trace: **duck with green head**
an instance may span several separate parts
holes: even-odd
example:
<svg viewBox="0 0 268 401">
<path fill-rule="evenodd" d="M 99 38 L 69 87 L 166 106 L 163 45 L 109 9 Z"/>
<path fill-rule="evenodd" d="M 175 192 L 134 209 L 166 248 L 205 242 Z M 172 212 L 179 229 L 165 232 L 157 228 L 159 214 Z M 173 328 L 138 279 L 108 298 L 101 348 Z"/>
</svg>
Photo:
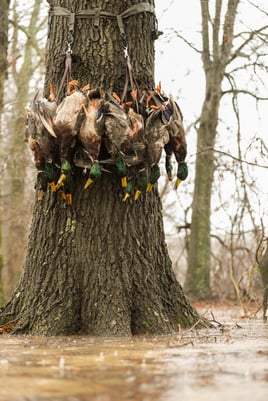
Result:
<svg viewBox="0 0 268 401">
<path fill-rule="evenodd" d="M 151 191 L 153 187 L 156 183 L 160 177 L 160 168 L 158 164 L 154 164 L 149 170 L 149 176 L 147 188 L 147 192 L 151 192 Z"/>
<path fill-rule="evenodd" d="M 182 162 L 178 163 L 177 173 L 177 177 L 175 185 L 175 189 L 177 189 L 180 183 L 185 180 L 188 176 L 188 166 L 186 162 Z"/>
<path fill-rule="evenodd" d="M 146 192 L 148 184 L 148 174 L 146 168 L 143 167 L 141 170 L 137 171 L 136 170 L 135 185 L 135 190 L 134 199 L 137 200 L 140 196 L 141 194 Z"/>
<path fill-rule="evenodd" d="M 38 91 L 34 97 L 32 102 L 25 108 L 26 114 L 26 122 L 25 137 L 24 141 L 28 143 L 29 147 L 33 154 L 35 166 L 38 171 L 36 185 L 35 187 L 38 192 L 38 199 L 41 200 L 43 196 L 44 191 L 46 191 L 48 183 L 50 183 L 50 178 L 47 174 L 46 166 L 48 161 L 55 163 L 58 158 L 58 146 L 55 132 L 52 126 L 52 120 L 55 114 L 57 105 L 55 101 L 40 97 Z"/>
<path fill-rule="evenodd" d="M 152 187 L 156 183 L 160 176 L 159 162 L 162 154 L 163 149 L 169 141 L 169 133 L 166 124 L 166 120 L 163 113 L 165 109 L 164 99 L 155 95 L 151 98 L 152 95 L 149 96 L 150 102 L 157 98 L 157 104 L 150 105 L 149 101 L 146 102 L 148 103 L 147 110 L 147 116 L 145 126 L 145 130 L 147 145 L 148 161 L 149 175 L 147 191 L 151 191 Z"/>
<path fill-rule="evenodd" d="M 66 201 L 68 205 L 72 205 L 73 201 L 72 196 L 74 184 L 72 167 L 69 161 L 65 159 L 61 166 L 61 174 L 59 178 L 56 186 L 56 190 L 59 190 L 63 199 L 66 200 Z"/>
<path fill-rule="evenodd" d="M 104 122 L 104 143 L 107 150 L 110 156 L 110 159 L 104 160 L 103 163 L 115 165 L 119 176 L 121 180 L 121 184 L 122 188 L 125 188 L 127 184 L 127 168 L 126 163 L 124 160 L 124 152 L 126 145 L 129 140 L 129 137 L 131 133 L 130 121 L 126 112 L 119 103 L 119 102 L 112 98 L 111 97 L 109 101 L 105 101 L 102 108 L 103 112 Z"/>
<path fill-rule="evenodd" d="M 166 159 L 166 169 L 169 180 L 172 180 L 172 165 L 171 158 L 174 153 L 178 165 L 177 170 L 177 179 L 175 185 L 175 189 L 177 189 L 181 181 L 185 180 L 188 175 L 188 167 L 185 160 L 187 153 L 187 149 L 186 136 L 185 131 L 183 125 L 183 117 L 181 111 L 179 107 L 172 96 L 170 95 L 167 105 L 167 110 L 170 116 L 169 120 L 167 124 L 167 128 L 169 133 L 169 142 L 165 145 Z"/>
<path fill-rule="evenodd" d="M 102 176 L 103 171 L 107 171 L 108 170 L 104 170 L 100 164 L 99 165 L 98 161 L 95 161 L 91 167 L 89 171 L 87 180 L 84 186 L 84 189 L 87 189 L 88 187 Z"/>
<path fill-rule="evenodd" d="M 102 139 L 102 125 L 100 121 L 102 118 L 102 112 L 100 112 L 103 102 L 103 98 L 104 94 L 101 88 L 97 88 L 89 91 L 88 96 L 88 100 L 87 105 L 82 105 L 85 115 L 85 117 L 80 128 L 78 135 L 78 139 L 84 151 L 84 156 L 86 153 L 86 162 L 83 167 L 84 171 L 87 175 L 87 180 L 84 186 L 84 189 L 87 189 L 93 182 L 101 177 L 103 170 L 101 166 L 98 162 L 101 147 Z"/>
</svg>

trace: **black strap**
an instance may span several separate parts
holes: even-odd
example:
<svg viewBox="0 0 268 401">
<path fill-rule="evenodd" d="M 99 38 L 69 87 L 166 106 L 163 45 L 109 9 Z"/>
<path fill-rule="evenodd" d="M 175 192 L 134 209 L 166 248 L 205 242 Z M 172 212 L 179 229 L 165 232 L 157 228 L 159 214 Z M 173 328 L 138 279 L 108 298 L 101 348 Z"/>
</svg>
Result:
<svg viewBox="0 0 268 401">
<path fill-rule="evenodd" d="M 74 13 L 72 13 L 67 9 L 63 7 L 59 6 L 52 6 L 49 12 L 51 16 L 56 16 L 69 17 L 73 14 L 79 18 L 91 18 L 95 16 L 97 10 L 99 13 L 99 17 L 109 18 L 116 19 L 118 15 L 97 9 L 93 10 L 88 9 L 84 10 L 79 10 Z M 144 2 L 132 6 L 119 15 L 122 18 L 127 18 L 134 15 L 139 14 L 137 13 L 147 12 L 151 13 L 155 16 L 154 6 Z"/>
<path fill-rule="evenodd" d="M 130 62 L 128 55 L 126 58 L 126 73 L 125 84 L 123 90 L 123 92 L 121 98 L 121 102 L 123 103 L 125 102 L 128 89 L 130 83 L 131 90 L 134 91 L 138 91 L 138 86 L 134 76 L 132 66 Z M 138 106 L 137 97 L 136 99 L 132 99 L 134 100 L 137 112 L 138 112 Z"/>
<path fill-rule="evenodd" d="M 84 10 L 79 10 L 72 14 L 68 9 L 60 6 L 53 6 L 50 8 L 49 15 L 52 16 L 59 16 L 69 18 L 69 30 L 73 32 L 74 30 L 75 18 L 93 18 L 93 28 L 94 36 L 96 35 L 96 31 L 99 26 L 99 22 L 100 18 L 105 18 L 116 19 L 117 21 L 121 36 L 124 32 L 123 19 L 127 18 L 140 13 L 149 12 L 155 16 L 154 6 L 145 2 L 143 2 L 132 6 L 120 14 L 119 15 L 104 11 L 102 11 L 98 8 L 92 10 L 88 9 Z M 97 40 L 93 36 L 93 40 Z"/>
</svg>

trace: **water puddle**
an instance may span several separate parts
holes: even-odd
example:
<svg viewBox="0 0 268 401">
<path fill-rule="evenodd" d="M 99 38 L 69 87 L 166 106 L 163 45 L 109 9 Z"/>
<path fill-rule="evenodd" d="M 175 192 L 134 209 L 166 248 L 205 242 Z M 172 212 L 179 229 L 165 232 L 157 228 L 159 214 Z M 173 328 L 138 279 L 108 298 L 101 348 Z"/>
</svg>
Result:
<svg viewBox="0 0 268 401">
<path fill-rule="evenodd" d="M 190 401 L 224 401 L 228 400 L 259 401 L 266 401 L 268 396 L 268 326 L 259 319 L 249 320 L 228 318 L 228 322 L 214 330 L 184 331 L 173 336 L 122 338 L 64 337 L 49 337 L 11 336 L 7 334 L 0 335 L 0 401 L 82 401 L 86 400 L 103 401 L 177 401 L 184 398 Z M 224 319 L 223 313 L 219 318 Z"/>
</svg>

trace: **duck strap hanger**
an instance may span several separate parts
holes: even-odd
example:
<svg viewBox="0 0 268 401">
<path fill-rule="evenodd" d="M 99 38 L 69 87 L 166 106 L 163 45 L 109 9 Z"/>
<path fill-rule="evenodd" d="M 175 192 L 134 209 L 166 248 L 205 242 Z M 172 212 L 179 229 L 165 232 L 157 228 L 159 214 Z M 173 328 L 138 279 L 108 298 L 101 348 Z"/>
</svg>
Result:
<svg viewBox="0 0 268 401">
<path fill-rule="evenodd" d="M 94 18 L 96 14 L 96 10 L 100 17 L 113 19 L 117 19 L 117 15 L 109 12 L 100 10 L 99 8 L 92 10 L 91 9 L 79 10 L 73 13 L 66 8 L 60 6 L 56 6 L 52 5 L 49 11 L 49 16 L 58 16 L 70 18 L 74 18 L 71 16 L 73 15 L 77 18 Z M 145 12 L 148 12 L 155 15 L 154 6 L 146 2 L 141 3 L 137 4 L 130 7 L 119 15 L 124 19 L 137 14 Z"/>
<path fill-rule="evenodd" d="M 100 18 L 105 18 L 116 19 L 117 21 L 123 43 L 127 67 L 125 87 L 123 91 L 122 100 L 124 100 L 126 96 L 128 85 L 130 84 L 133 94 L 137 92 L 137 86 L 133 76 L 133 72 L 128 53 L 126 37 L 123 24 L 123 20 L 137 14 L 147 12 L 151 14 L 155 17 L 155 25 L 152 34 L 152 38 L 155 40 L 163 33 L 158 31 L 158 27 L 155 12 L 154 6 L 146 2 L 141 2 L 130 7 L 118 15 L 106 11 L 102 11 L 100 8 L 92 9 L 79 10 L 75 12 L 72 12 L 65 7 L 51 5 L 49 12 L 49 16 L 64 17 L 69 19 L 69 29 L 68 48 L 66 54 L 65 69 L 59 89 L 57 98 L 58 97 L 62 89 L 65 79 L 71 81 L 71 64 L 72 60 L 71 53 L 72 55 L 71 47 L 73 40 L 74 27 L 76 18 L 89 18 L 93 19 L 91 34 L 92 41 L 97 41 L 99 38 L 99 28 Z M 137 101 L 136 106 L 137 108 Z"/>
<path fill-rule="evenodd" d="M 158 31 L 158 27 L 155 12 L 154 6 L 146 2 L 141 2 L 143 3 L 136 4 L 130 7 L 120 14 L 119 15 L 111 13 L 106 11 L 102 11 L 101 9 L 97 8 L 93 10 L 91 9 L 79 10 L 73 13 L 66 8 L 60 6 L 56 6 L 52 5 L 49 11 L 49 16 L 52 16 L 69 18 L 69 26 L 73 26 L 76 18 L 89 18 L 93 19 L 93 23 L 92 27 L 91 38 L 94 41 L 98 40 L 99 36 L 99 22 L 100 18 L 117 19 L 117 22 L 120 18 L 122 20 L 129 17 L 133 16 L 137 14 L 147 12 L 151 14 L 155 17 L 155 25 L 154 30 L 152 33 L 152 37 L 155 41 L 163 32 Z"/>
</svg>

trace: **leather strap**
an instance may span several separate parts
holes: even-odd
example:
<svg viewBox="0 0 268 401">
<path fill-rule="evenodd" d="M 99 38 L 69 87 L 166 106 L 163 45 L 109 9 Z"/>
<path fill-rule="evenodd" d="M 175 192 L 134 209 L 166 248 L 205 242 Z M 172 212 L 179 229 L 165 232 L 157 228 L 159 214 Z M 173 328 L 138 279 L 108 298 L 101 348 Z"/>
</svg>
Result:
<svg viewBox="0 0 268 401">
<path fill-rule="evenodd" d="M 71 53 L 67 52 L 66 54 L 65 61 L 65 68 L 64 73 L 61 80 L 58 90 L 56 98 L 56 102 L 58 100 L 64 84 L 64 80 L 65 82 L 66 80 L 67 86 L 69 82 L 72 81 L 72 62 Z"/>
<path fill-rule="evenodd" d="M 56 16 L 69 17 L 73 14 L 79 18 L 94 18 L 97 10 L 99 17 L 117 19 L 118 16 L 124 19 L 137 14 L 145 12 L 148 12 L 155 15 L 155 11 L 153 5 L 144 2 L 132 6 L 126 10 L 122 13 L 118 15 L 97 9 L 95 10 L 86 9 L 88 10 L 79 10 L 75 13 L 71 13 L 68 9 L 60 6 L 52 6 L 49 12 L 51 16 Z"/>
</svg>

